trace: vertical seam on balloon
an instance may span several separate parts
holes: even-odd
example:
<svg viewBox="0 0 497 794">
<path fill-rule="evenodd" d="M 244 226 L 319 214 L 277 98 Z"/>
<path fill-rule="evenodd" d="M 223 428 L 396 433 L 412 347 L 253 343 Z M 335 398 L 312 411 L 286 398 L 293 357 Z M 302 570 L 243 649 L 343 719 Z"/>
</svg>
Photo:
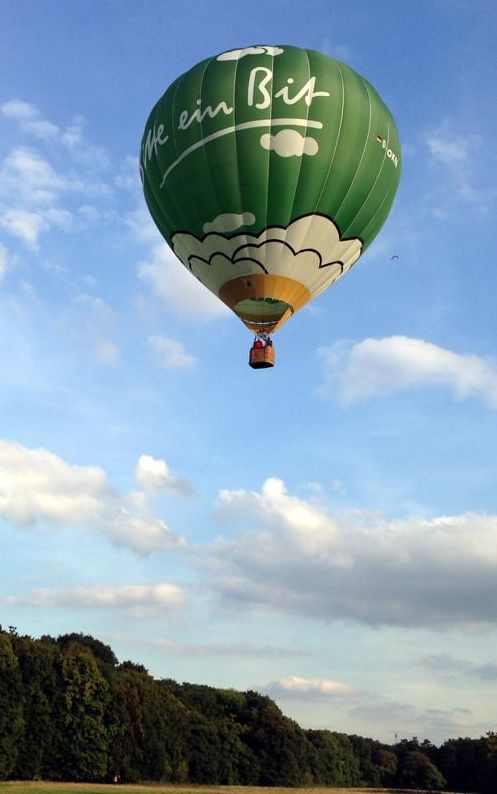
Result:
<svg viewBox="0 0 497 794">
<path fill-rule="evenodd" d="M 294 194 L 289 221 L 293 220 L 294 214 L 294 210 L 302 169 L 304 158 L 306 156 L 303 150 L 300 160 L 299 168 L 297 178 L 295 184 L 295 189 Z M 302 50 L 305 54 L 307 61 L 309 80 L 311 76 L 311 67 L 309 57 L 307 50 Z M 308 105 L 306 102 L 307 108 L 306 121 L 310 120 L 309 119 L 310 109 L 310 102 Z M 304 150 L 305 148 L 305 139 L 307 135 L 307 126 L 304 129 Z M 305 236 L 304 238 L 304 245 L 305 243 Z"/>
<path fill-rule="evenodd" d="M 180 89 L 182 81 L 186 75 L 182 75 L 177 81 L 171 105 L 171 123 L 172 139 L 174 143 L 175 159 L 178 155 L 178 147 L 176 138 L 175 115 L 176 100 Z M 187 228 L 189 224 L 185 224 L 183 207 L 181 202 L 175 201 L 174 194 L 168 190 L 167 191 L 168 202 L 173 205 L 173 214 L 178 215 L 181 221 L 180 227 Z M 171 224 L 171 232 L 178 231 L 178 229 L 175 229 L 173 224 Z M 158 189 L 162 192 L 162 187 Z M 165 196 L 163 192 L 161 196 Z"/>
<path fill-rule="evenodd" d="M 340 119 L 337 132 L 332 156 L 330 161 L 320 190 L 314 208 L 314 215 L 318 214 L 318 209 L 321 201 L 325 193 L 326 189 L 333 167 L 340 139 L 345 111 L 345 79 L 338 61 L 334 61 L 336 65 L 339 74 L 342 89 L 341 104 Z M 336 282 L 332 281 L 331 284 L 325 284 L 316 290 L 312 292 L 312 298 Z M 331 218 L 331 214 L 326 207 L 326 211 L 322 211 L 321 213 Z M 340 231 L 335 223 L 335 225 L 341 239 Z M 326 125 L 322 133 L 326 134 Z M 331 219 L 334 221 L 334 217 Z"/>
<path fill-rule="evenodd" d="M 366 81 L 361 78 L 361 81 L 365 87 L 369 103 L 369 114 L 368 127 L 364 144 L 363 149 L 353 176 L 348 188 L 339 205 L 334 214 L 336 219 L 351 190 L 359 171 L 363 161 L 368 143 L 371 129 L 372 109 L 371 97 L 369 91 Z M 347 231 L 351 225 L 350 223 L 346 228 L 343 229 L 342 234 L 344 238 L 348 236 Z M 353 218 L 357 217 L 357 212 Z"/>
<path fill-rule="evenodd" d="M 381 202 L 368 222 L 367 226 L 364 229 L 363 234 L 367 230 L 370 225 L 374 222 L 376 217 L 380 212 L 382 210 L 383 206 L 387 200 L 390 196 L 392 192 L 390 189 L 383 198 Z"/>
<path fill-rule="evenodd" d="M 316 214 L 320 203 L 324 194 L 332 169 L 336 154 L 343 124 L 345 97 L 345 82 L 339 62 L 335 61 L 340 77 L 342 88 L 342 100 L 340 120 L 336 137 L 334 150 L 320 191 L 314 209 L 314 214 Z M 329 216 L 331 213 L 325 213 Z"/>
<path fill-rule="evenodd" d="M 269 145 L 267 152 L 267 168 L 266 191 L 265 214 L 265 221 L 263 229 L 266 230 L 269 226 L 269 196 L 270 192 L 272 151 Z M 273 103 L 274 81 L 274 67 L 275 55 L 271 53 L 271 72 L 273 76 L 271 83 L 271 102 L 270 111 L 268 115 L 271 120 L 273 119 Z M 267 240 L 267 233 L 266 238 Z"/>
<path fill-rule="evenodd" d="M 242 187 L 240 183 L 239 158 L 239 143 L 237 131 L 235 130 L 233 134 L 235 150 L 236 172 L 233 176 L 236 180 L 237 191 L 239 202 L 240 213 L 243 215 L 247 210 L 244 199 Z M 238 58 L 235 62 L 233 85 L 233 120 L 234 126 L 236 126 L 237 108 L 237 81 L 239 65 L 241 61 Z M 245 245 L 248 245 L 248 237 L 245 231 L 244 236 Z"/>
<path fill-rule="evenodd" d="M 216 213 L 214 217 L 217 217 L 220 213 L 220 206 L 216 192 L 210 166 L 209 159 L 207 155 L 205 142 L 203 143 L 201 148 L 205 163 L 205 170 L 207 174 L 210 185 L 211 191 L 210 191 L 216 206 Z M 216 59 L 210 58 L 207 62 L 201 78 L 200 87 L 200 108 L 202 108 L 202 97 L 204 81 L 206 73 L 211 63 Z M 203 129 L 203 122 L 204 120 L 201 115 L 200 126 L 200 133 L 203 141 L 204 138 Z M 202 225 L 202 234 L 203 232 L 203 223 Z"/>
<path fill-rule="evenodd" d="M 347 237 L 347 233 L 353 223 L 366 204 L 377 184 L 383 171 L 384 166 L 387 159 L 386 153 L 390 136 L 390 121 L 387 116 L 387 145 L 384 151 L 383 161 L 375 179 L 367 195 L 364 200 L 360 210 L 353 217 L 344 232 L 344 237 Z M 365 227 L 366 230 L 377 214 L 379 210 L 375 210 L 374 214 Z M 384 199 L 380 204 L 380 209 L 383 204 Z"/>
</svg>

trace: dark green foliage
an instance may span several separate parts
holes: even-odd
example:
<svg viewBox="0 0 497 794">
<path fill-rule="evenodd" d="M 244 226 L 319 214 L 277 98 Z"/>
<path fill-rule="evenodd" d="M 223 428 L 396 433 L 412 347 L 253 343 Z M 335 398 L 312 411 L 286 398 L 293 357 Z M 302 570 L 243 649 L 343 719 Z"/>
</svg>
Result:
<svg viewBox="0 0 497 794">
<path fill-rule="evenodd" d="M 58 760 L 57 776 L 64 780 L 87 781 L 103 779 L 107 773 L 109 740 L 104 719 L 108 700 L 108 683 L 101 673 L 98 664 L 88 648 L 73 643 L 66 647 L 62 660 L 62 690 L 57 700 L 57 726 L 55 736 L 56 756 Z"/>
<path fill-rule="evenodd" d="M 60 656 L 58 650 L 52 643 L 36 642 L 24 637 L 12 638 L 13 648 L 18 660 L 22 684 L 22 697 L 23 725 L 18 747 L 15 775 L 18 779 L 34 779 L 40 777 L 47 768 L 57 769 L 54 744 L 54 720 L 56 716 L 54 706 L 62 687 Z"/>
<path fill-rule="evenodd" d="M 469 738 L 450 739 L 441 747 L 437 754 L 437 765 L 446 779 L 449 787 L 456 791 L 486 791 L 486 781 L 491 765 L 490 755 L 488 751 L 487 739 L 476 740 Z M 494 776 L 493 783 L 494 788 L 490 788 L 489 791 L 495 792 L 497 784 Z"/>
<path fill-rule="evenodd" d="M 111 648 L 99 640 L 94 638 L 89 635 L 85 635 L 81 633 L 72 633 L 65 635 L 60 635 L 56 641 L 58 646 L 63 650 L 75 643 L 81 646 L 88 648 L 99 665 L 100 669 L 105 673 L 109 673 L 112 669 L 118 665 L 118 660 Z"/>
<path fill-rule="evenodd" d="M 442 774 L 434 765 L 424 753 L 415 750 L 406 752 L 399 761 L 399 765 L 397 777 L 397 785 L 403 788 L 408 788 L 423 789 L 431 791 L 442 791 L 446 782 Z"/>
<path fill-rule="evenodd" d="M 142 665 L 131 662 L 119 663 L 110 647 L 90 636 L 76 633 L 36 640 L 20 636 L 12 626 L 7 633 L 0 628 L 0 779 L 12 778 L 87 781 L 111 780 L 117 774 L 125 782 L 151 781 L 222 785 L 380 787 L 415 788 L 426 791 L 454 790 L 495 794 L 497 774 L 497 733 L 491 733 L 480 739 L 450 739 L 440 747 L 413 738 L 392 747 L 373 740 L 326 730 L 304 730 L 281 712 L 272 699 L 253 691 L 241 692 L 153 678 Z"/>
<path fill-rule="evenodd" d="M 18 753 L 19 739 L 23 730 L 22 705 L 22 691 L 21 676 L 18 661 L 13 649 L 10 637 L 4 633 L 0 633 L 0 779 L 6 779 L 10 777 L 14 769 Z"/>
</svg>

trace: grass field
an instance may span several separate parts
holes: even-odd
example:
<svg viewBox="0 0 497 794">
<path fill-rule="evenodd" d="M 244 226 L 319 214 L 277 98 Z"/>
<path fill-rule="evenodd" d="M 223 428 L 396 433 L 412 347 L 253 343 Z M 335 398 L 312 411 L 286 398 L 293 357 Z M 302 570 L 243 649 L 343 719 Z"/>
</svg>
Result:
<svg viewBox="0 0 497 794">
<path fill-rule="evenodd" d="M 415 790 L 383 789 L 319 788 L 274 788 L 231 786 L 196 786 L 180 785 L 176 786 L 166 785 L 122 785 L 118 787 L 109 784 L 59 783 L 32 781 L 15 781 L 0 783 L 0 794 L 79 794 L 110 794 L 117 789 L 116 794 L 285 794 L 415 794 Z M 425 794 L 423 790 L 417 790 L 417 794 Z"/>
</svg>

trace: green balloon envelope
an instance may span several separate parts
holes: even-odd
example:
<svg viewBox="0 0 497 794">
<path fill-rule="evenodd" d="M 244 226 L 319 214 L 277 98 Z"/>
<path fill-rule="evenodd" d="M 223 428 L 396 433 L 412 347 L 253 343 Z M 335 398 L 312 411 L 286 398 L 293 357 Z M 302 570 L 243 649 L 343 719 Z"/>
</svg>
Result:
<svg viewBox="0 0 497 794">
<path fill-rule="evenodd" d="M 157 227 L 183 264 L 213 292 L 225 301 L 253 331 L 275 330 L 300 307 L 347 272 L 379 232 L 392 206 L 400 176 L 400 147 L 394 119 L 374 88 L 351 68 L 316 51 L 283 45 L 246 47 L 206 59 L 178 78 L 167 90 L 152 110 L 146 125 L 141 146 L 140 167 L 145 199 Z"/>
</svg>

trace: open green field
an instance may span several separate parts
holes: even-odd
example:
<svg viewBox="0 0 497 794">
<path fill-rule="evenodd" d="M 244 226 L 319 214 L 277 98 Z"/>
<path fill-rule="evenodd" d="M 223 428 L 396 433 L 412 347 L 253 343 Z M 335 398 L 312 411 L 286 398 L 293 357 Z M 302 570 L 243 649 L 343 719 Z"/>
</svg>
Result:
<svg viewBox="0 0 497 794">
<path fill-rule="evenodd" d="M 308 788 L 290 788 L 276 787 L 272 788 L 233 786 L 199 786 L 145 785 L 122 785 L 118 787 L 108 784 L 64 783 L 60 783 L 33 781 L 14 781 L 0 783 L 0 794 L 79 794 L 112 794 L 112 790 L 116 789 L 121 790 L 121 794 L 203 794 L 247 794 L 416 794 L 415 790 L 360 788 L 326 788 L 322 787 Z M 425 794 L 424 790 L 417 790 L 417 794 Z"/>
</svg>

